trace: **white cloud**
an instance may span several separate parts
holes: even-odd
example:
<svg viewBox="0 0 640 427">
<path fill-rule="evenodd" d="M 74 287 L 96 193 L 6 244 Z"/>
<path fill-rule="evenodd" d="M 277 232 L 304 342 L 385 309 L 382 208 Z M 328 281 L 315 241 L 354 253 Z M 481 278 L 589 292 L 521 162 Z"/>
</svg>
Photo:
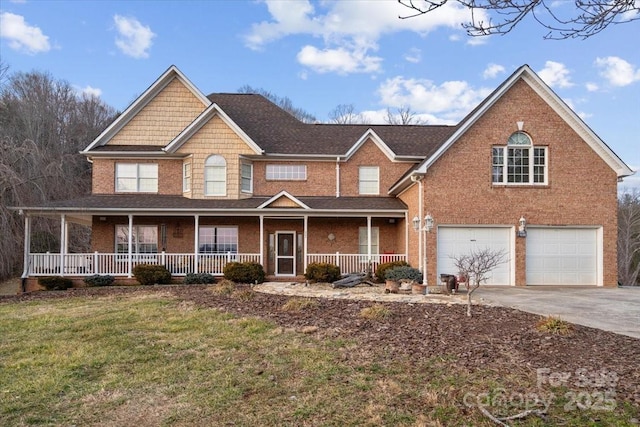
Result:
<svg viewBox="0 0 640 427">
<path fill-rule="evenodd" d="M 419 63 L 421 60 L 421 50 L 417 48 L 411 48 L 406 54 L 405 52 L 404 59 L 407 61 L 413 63 Z"/>
<path fill-rule="evenodd" d="M 483 100 L 492 90 L 487 88 L 474 88 L 464 81 L 446 81 L 439 85 L 429 80 L 408 78 L 397 76 L 382 83 L 378 90 L 382 104 L 394 108 L 406 106 L 426 120 L 431 124 L 444 123 L 456 123 Z"/>
<path fill-rule="evenodd" d="M 317 9 L 307 0 L 290 1 L 286 0 L 263 0 L 272 19 L 253 24 L 245 39 L 246 45 L 252 49 L 259 49 L 276 40 L 292 35 L 308 35 L 322 39 L 324 46 L 311 47 L 307 44 L 298 55 L 298 60 L 307 59 L 312 54 L 314 61 L 302 64 L 320 72 L 327 72 L 334 69 L 338 72 L 347 72 L 344 67 L 335 67 L 335 53 L 360 58 L 367 61 L 360 66 L 352 68 L 358 72 L 367 68 L 373 73 L 379 69 L 378 58 L 369 54 L 369 50 L 377 50 L 379 38 L 383 35 L 403 31 L 411 31 L 423 36 L 438 28 L 445 27 L 459 31 L 459 24 L 470 19 L 469 10 L 462 7 L 456 2 L 447 3 L 436 11 L 417 19 L 402 20 L 397 17 L 406 13 L 407 9 L 395 1 L 384 1 L 376 0 L 321 2 L 317 3 Z M 369 61 L 377 62 L 378 66 L 373 66 Z M 409 57 L 415 60 L 415 54 Z"/>
<path fill-rule="evenodd" d="M 297 54 L 298 63 L 313 69 L 318 73 L 335 72 L 340 74 L 357 73 L 366 73 L 379 71 L 382 58 L 373 56 L 367 56 L 364 50 L 356 50 L 350 51 L 345 48 L 329 49 L 320 50 L 312 46 L 306 46 Z"/>
<path fill-rule="evenodd" d="M 25 52 L 32 55 L 42 52 L 46 52 L 50 50 L 51 46 L 49 42 L 49 37 L 43 34 L 40 28 L 28 25 L 23 16 L 18 15 L 6 12 L 0 13 L 0 38 L 8 39 L 9 47 L 12 49 Z"/>
<path fill-rule="evenodd" d="M 629 85 L 636 81 L 640 81 L 640 70 L 628 62 L 616 56 L 611 56 L 603 58 L 598 57 L 595 62 L 596 66 L 601 69 L 600 75 L 606 79 L 610 85 L 621 87 Z"/>
<path fill-rule="evenodd" d="M 486 79 L 492 79 L 505 72 L 505 67 L 501 65 L 492 63 L 491 62 L 483 72 L 483 78 Z"/>
<path fill-rule="evenodd" d="M 148 51 L 151 47 L 153 38 L 157 36 L 151 30 L 149 26 L 142 25 L 137 19 L 129 17 L 124 17 L 119 15 L 115 15 L 114 20 L 118 34 L 116 38 L 116 46 L 126 55 L 136 58 L 147 58 L 149 55 Z"/>
<path fill-rule="evenodd" d="M 599 86 L 595 83 L 591 82 L 587 82 L 585 86 L 587 90 L 587 91 L 592 92 L 598 91 L 599 90 Z"/>
<path fill-rule="evenodd" d="M 79 88 L 79 92 L 82 94 L 87 94 L 85 95 L 96 97 L 100 97 L 102 94 L 102 90 L 98 88 L 93 88 L 92 86 L 88 85 L 87 86 L 83 88 Z"/>
<path fill-rule="evenodd" d="M 571 81 L 570 76 L 570 72 L 563 63 L 551 61 L 546 61 L 543 69 L 538 72 L 539 77 L 551 87 L 567 88 L 574 85 Z"/>
</svg>

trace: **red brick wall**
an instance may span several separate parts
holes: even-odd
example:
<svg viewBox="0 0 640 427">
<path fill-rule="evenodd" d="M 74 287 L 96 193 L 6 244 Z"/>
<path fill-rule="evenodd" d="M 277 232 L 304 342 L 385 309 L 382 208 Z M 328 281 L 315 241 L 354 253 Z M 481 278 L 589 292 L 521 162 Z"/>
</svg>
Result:
<svg viewBox="0 0 640 427">
<path fill-rule="evenodd" d="M 602 225 L 604 233 L 604 286 L 614 286 L 617 282 L 616 246 L 617 230 L 616 208 L 617 204 L 617 180 L 615 172 L 525 83 L 520 80 L 428 170 L 425 180 L 425 206 L 438 224 L 496 224 L 517 226 L 520 217 L 524 215 L 529 225 Z M 524 129 L 531 137 L 535 146 L 548 146 L 548 180 L 547 186 L 494 186 L 491 182 L 491 148 L 495 145 L 505 145 L 509 135 L 517 130 L 516 121 L 524 121 Z M 516 285 L 525 284 L 525 239 L 516 239 Z M 429 253 L 430 280 L 435 280 L 435 254 Z M 429 235 L 429 248 L 436 248 L 437 231 Z"/>
</svg>

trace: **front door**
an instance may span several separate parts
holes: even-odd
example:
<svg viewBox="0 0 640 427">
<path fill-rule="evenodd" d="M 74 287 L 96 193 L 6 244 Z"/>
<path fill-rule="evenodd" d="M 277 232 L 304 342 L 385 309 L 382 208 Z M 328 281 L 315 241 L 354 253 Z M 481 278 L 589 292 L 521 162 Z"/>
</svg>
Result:
<svg viewBox="0 0 640 427">
<path fill-rule="evenodd" d="M 295 232 L 276 232 L 276 269 L 275 274 L 278 276 L 295 276 L 295 266 L 296 262 L 295 251 Z"/>
</svg>

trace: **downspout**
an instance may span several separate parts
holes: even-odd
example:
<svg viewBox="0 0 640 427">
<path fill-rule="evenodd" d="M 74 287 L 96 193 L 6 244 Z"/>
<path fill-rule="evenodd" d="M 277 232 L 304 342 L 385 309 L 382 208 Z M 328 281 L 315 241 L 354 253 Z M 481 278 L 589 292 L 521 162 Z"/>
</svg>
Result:
<svg viewBox="0 0 640 427">
<path fill-rule="evenodd" d="M 424 272 L 423 267 L 423 234 L 420 228 L 421 228 L 423 217 L 423 193 L 422 176 L 418 175 L 411 175 L 411 182 L 417 182 L 419 187 L 418 208 L 418 215 L 420 227 L 418 231 L 418 244 L 419 270 Z"/>
<path fill-rule="evenodd" d="M 340 157 L 337 157 L 336 160 L 336 198 L 340 197 Z"/>
</svg>

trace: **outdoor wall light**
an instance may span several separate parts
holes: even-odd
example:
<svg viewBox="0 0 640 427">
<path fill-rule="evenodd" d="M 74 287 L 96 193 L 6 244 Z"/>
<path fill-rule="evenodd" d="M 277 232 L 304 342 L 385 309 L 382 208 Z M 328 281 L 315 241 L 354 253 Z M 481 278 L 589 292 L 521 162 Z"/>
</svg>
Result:
<svg viewBox="0 0 640 427">
<path fill-rule="evenodd" d="M 333 242 L 336 238 L 335 234 L 333 233 L 329 233 L 327 237 L 330 242 Z"/>
<path fill-rule="evenodd" d="M 522 215 L 521 217 L 519 220 L 518 234 L 517 232 L 518 237 L 526 237 L 527 234 L 526 229 L 526 220 Z"/>
<path fill-rule="evenodd" d="M 412 219 L 412 223 L 414 231 L 418 231 L 420 227 L 420 219 L 417 215 Z"/>
<path fill-rule="evenodd" d="M 428 213 L 425 217 L 425 227 L 427 232 L 429 232 L 433 229 L 434 225 L 434 221 L 433 217 L 429 214 Z"/>
</svg>

